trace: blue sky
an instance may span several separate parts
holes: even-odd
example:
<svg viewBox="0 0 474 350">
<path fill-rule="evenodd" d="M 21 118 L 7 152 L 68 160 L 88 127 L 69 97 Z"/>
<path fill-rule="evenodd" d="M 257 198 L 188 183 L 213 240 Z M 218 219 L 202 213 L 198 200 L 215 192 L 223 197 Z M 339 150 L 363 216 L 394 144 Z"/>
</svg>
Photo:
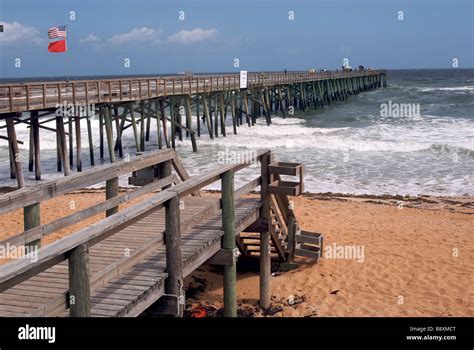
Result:
<svg viewBox="0 0 474 350">
<path fill-rule="evenodd" d="M 170 73 L 184 71 L 202 72 L 284 70 L 305 70 L 312 67 L 334 69 L 340 67 L 344 58 L 348 59 L 351 66 L 363 65 L 390 69 L 401 68 L 451 68 L 453 59 L 458 59 L 460 68 L 474 68 L 474 0 L 346 0 L 319 1 L 277 0 L 166 1 L 146 0 L 0 0 L 0 21 L 5 27 L 5 32 L 0 34 L 0 77 L 63 76 L 66 70 L 66 55 L 47 53 L 47 29 L 52 26 L 65 24 L 69 27 L 70 75 L 113 75 Z M 234 67 L 234 58 L 239 58 L 240 67 Z M 185 19 L 179 20 L 179 11 L 184 11 Z M 75 11 L 75 20 L 70 20 L 70 11 Z M 294 11 L 294 19 L 289 21 L 289 11 Z M 398 20 L 399 11 L 403 11 L 403 20 Z M 126 58 L 130 63 L 129 69 L 124 65 Z"/>
</svg>

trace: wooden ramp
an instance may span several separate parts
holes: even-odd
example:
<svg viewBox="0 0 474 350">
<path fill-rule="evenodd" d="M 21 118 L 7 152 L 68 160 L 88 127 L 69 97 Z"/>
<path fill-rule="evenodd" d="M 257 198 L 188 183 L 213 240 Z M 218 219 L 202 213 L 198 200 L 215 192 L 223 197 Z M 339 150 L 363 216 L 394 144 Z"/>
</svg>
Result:
<svg viewBox="0 0 474 350">
<path fill-rule="evenodd" d="M 99 243 L 90 249 L 90 270 L 92 274 L 100 273 L 127 254 L 131 255 L 153 242 L 153 249 L 149 249 L 138 262 L 123 270 L 110 272 L 112 276 L 103 280 L 103 285 L 91 293 L 91 316 L 137 316 L 164 294 L 164 281 L 166 277 L 166 255 L 164 243 L 155 239 L 165 228 L 165 214 L 163 208 Z M 68 316 L 68 312 L 53 309 L 45 310 L 47 306 L 52 307 L 55 300 L 63 298 L 69 286 L 67 262 L 63 262 L 0 294 L 0 316 L 22 316 L 43 315 L 54 316 Z M 181 213 L 183 271 L 185 278 L 220 250 L 220 241 L 223 234 L 222 228 L 204 230 L 192 227 L 198 222 L 204 225 L 212 224 L 221 217 L 217 199 L 188 197 L 184 202 L 184 208 Z M 249 221 L 254 221 L 258 215 L 259 203 L 258 199 L 239 199 L 236 203 L 236 232 L 240 232 Z"/>
<path fill-rule="evenodd" d="M 240 234 L 244 232 L 255 232 L 259 238 L 257 255 L 261 261 L 260 270 L 266 272 L 260 280 L 265 286 L 265 307 L 269 307 L 270 293 L 269 285 L 271 250 L 259 244 L 265 240 L 281 261 L 291 260 L 295 249 L 290 247 L 295 239 L 296 220 L 286 195 L 281 194 L 289 187 L 276 187 L 269 192 L 269 185 L 274 180 L 278 181 L 278 174 L 270 171 L 271 155 L 270 151 L 260 151 L 255 160 L 261 162 L 261 175 L 238 189 L 234 190 L 234 173 L 248 166 L 248 162 L 219 166 L 203 175 L 189 178 L 175 151 L 166 150 L 138 156 L 134 161 L 116 163 L 30 188 L 25 188 L 0 196 L 0 214 L 24 207 L 26 228 L 24 232 L 0 243 L 5 245 L 35 248 L 36 255 L 22 257 L 0 267 L 0 316 L 65 316 L 130 317 L 137 316 L 154 303 L 160 313 L 180 316 L 184 309 L 183 279 L 206 262 L 224 266 L 224 309 L 227 316 L 236 316 L 235 272 L 238 249 L 246 257 L 254 256 Z M 46 224 L 39 225 L 39 203 L 106 180 L 106 201 Z M 46 246 L 41 246 L 42 237 L 80 222 L 105 211 L 107 217 Z M 141 183 L 137 190 L 120 195 L 118 191 L 118 177 L 131 172 L 130 183 Z M 223 189 L 218 197 L 203 197 L 198 190 L 219 180 Z M 118 205 L 144 195 L 152 195 L 120 212 Z M 259 196 L 244 196 L 259 186 L 262 190 Z M 177 175 L 172 174 L 173 167 Z"/>
</svg>

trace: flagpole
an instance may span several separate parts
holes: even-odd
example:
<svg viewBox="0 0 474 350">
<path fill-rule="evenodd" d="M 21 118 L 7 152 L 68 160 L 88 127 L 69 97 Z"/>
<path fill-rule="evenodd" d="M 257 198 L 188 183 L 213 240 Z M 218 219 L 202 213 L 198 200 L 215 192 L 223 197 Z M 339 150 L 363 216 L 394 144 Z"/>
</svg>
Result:
<svg viewBox="0 0 474 350">
<path fill-rule="evenodd" d="M 67 63 L 67 81 L 69 81 L 69 49 L 68 45 L 69 29 L 67 24 L 66 27 L 66 45 Z"/>
</svg>

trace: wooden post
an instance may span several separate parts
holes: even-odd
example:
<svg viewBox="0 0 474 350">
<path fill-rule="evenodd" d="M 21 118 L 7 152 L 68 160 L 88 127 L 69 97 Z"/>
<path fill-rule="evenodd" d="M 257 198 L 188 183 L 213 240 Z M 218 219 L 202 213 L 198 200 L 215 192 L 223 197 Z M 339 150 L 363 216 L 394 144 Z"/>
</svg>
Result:
<svg viewBox="0 0 474 350">
<path fill-rule="evenodd" d="M 162 140 L 161 129 L 160 112 L 159 102 L 156 98 L 155 103 L 155 112 L 157 127 L 157 136 L 159 150 L 160 148 L 161 150 L 163 145 Z"/>
<path fill-rule="evenodd" d="M 288 231 L 288 262 L 291 262 L 290 263 L 294 261 L 295 252 L 295 248 L 296 242 L 295 243 L 296 225 L 296 219 L 294 216 L 290 215 L 288 218 L 288 225 L 287 223 Z"/>
<path fill-rule="evenodd" d="M 207 98 L 204 94 L 203 97 L 203 110 L 205 117 L 206 123 L 208 130 L 210 138 L 213 139 L 213 131 L 211 123 L 211 118 L 208 105 Z"/>
<path fill-rule="evenodd" d="M 106 200 L 110 199 L 114 197 L 118 196 L 119 186 L 119 181 L 118 177 L 114 178 L 113 178 L 106 181 Z M 119 207 L 117 206 L 106 211 L 106 217 L 108 217 L 115 214 L 119 212 Z"/>
<path fill-rule="evenodd" d="M 11 149 L 10 144 L 9 146 L 9 151 L 10 169 L 10 178 L 12 179 L 16 179 L 15 162 L 15 158 Z"/>
<path fill-rule="evenodd" d="M 252 117 L 252 126 L 256 124 L 256 118 L 259 114 L 259 106 L 256 101 L 257 95 L 258 95 L 255 90 L 252 90 L 251 93 L 251 97 L 252 105 L 251 103 L 252 109 L 251 115 Z"/>
<path fill-rule="evenodd" d="M 145 141 L 147 141 L 147 143 L 150 139 L 151 120 L 151 115 L 149 112 L 146 117 L 147 120 L 146 129 Z M 150 108 L 151 101 L 148 101 L 148 108 L 150 112 L 151 110 L 151 106 Z"/>
<path fill-rule="evenodd" d="M 184 140 L 183 139 L 183 131 L 180 125 L 182 125 L 181 106 L 181 97 L 177 97 L 179 98 L 175 99 L 175 109 L 176 119 L 175 117 L 176 125 L 176 131 L 178 135 L 180 141 Z"/>
<path fill-rule="evenodd" d="M 115 122 L 116 131 L 117 135 L 116 146 L 115 144 L 114 150 L 117 149 L 119 153 L 119 158 L 123 158 L 122 136 L 122 134 L 123 128 L 125 124 L 125 115 L 121 118 L 119 117 L 119 113 L 118 108 L 114 108 Z"/>
<path fill-rule="evenodd" d="M 40 147 L 40 140 L 39 129 L 40 129 L 39 125 L 38 112 L 36 111 L 32 111 L 31 114 L 31 119 L 33 132 L 34 154 L 35 175 L 35 179 L 37 180 L 41 180 L 41 170 Z"/>
<path fill-rule="evenodd" d="M 57 126 L 57 130 L 59 142 L 59 148 L 61 161 L 64 169 L 64 174 L 65 176 L 69 176 L 71 174 L 70 165 L 67 158 L 68 151 L 67 150 L 67 146 L 65 130 L 64 126 L 63 117 L 61 116 L 57 116 L 56 119 Z"/>
<path fill-rule="evenodd" d="M 103 114 L 103 108 L 100 108 L 99 113 L 99 131 L 100 147 L 99 145 L 100 153 L 100 158 L 103 159 L 104 157 L 104 124 L 103 119 L 104 121 Z"/>
<path fill-rule="evenodd" d="M 261 101 L 264 111 L 267 125 L 269 125 L 271 124 L 270 119 L 270 115 L 269 111 L 267 107 L 266 98 L 265 99 L 266 94 L 264 93 L 262 93 L 261 96 Z"/>
<path fill-rule="evenodd" d="M 105 107 L 104 114 L 105 125 L 107 141 L 109 152 L 110 163 L 114 163 L 115 161 L 115 155 L 113 139 L 113 132 L 112 123 L 111 112 L 109 107 Z"/>
<path fill-rule="evenodd" d="M 244 109 L 245 107 L 246 120 L 249 127 L 252 125 L 249 113 L 248 97 L 246 92 L 244 92 Z"/>
<path fill-rule="evenodd" d="M 78 246 L 70 252 L 68 261 L 69 271 L 69 293 L 70 317 L 90 317 L 90 283 L 89 278 L 90 274 L 89 269 L 89 253 L 87 243 Z"/>
<path fill-rule="evenodd" d="M 89 150 L 90 158 L 90 162 L 91 166 L 93 166 L 95 165 L 94 154 L 94 148 L 92 134 L 92 127 L 91 123 L 90 116 L 88 116 L 87 119 L 88 136 Z"/>
<path fill-rule="evenodd" d="M 207 97 L 209 98 L 208 103 L 210 120 L 210 124 L 213 131 L 214 128 L 213 113 L 213 107 L 212 96 L 210 95 Z M 215 131 L 211 132 L 214 133 L 214 132 Z"/>
<path fill-rule="evenodd" d="M 236 94 L 232 93 L 231 94 L 230 96 L 231 100 L 231 108 L 232 116 L 233 130 L 234 134 L 238 134 L 237 133 L 238 116 L 236 112 L 237 105 L 236 98 Z"/>
<path fill-rule="evenodd" d="M 34 168 L 34 148 L 33 133 L 33 129 L 30 124 L 29 137 L 29 155 L 28 170 L 29 172 L 33 172 Z"/>
<path fill-rule="evenodd" d="M 240 127 L 243 123 L 243 105 L 242 94 L 240 94 L 240 91 L 234 93 L 238 94 L 238 115 L 239 125 Z M 236 98 L 237 100 L 237 97 Z"/>
<path fill-rule="evenodd" d="M 224 99 L 224 95 L 222 92 L 219 96 L 220 116 L 221 130 L 221 134 L 225 137 L 226 137 L 226 133 L 225 116 L 226 118 L 224 105 L 225 103 Z"/>
<path fill-rule="evenodd" d="M 16 180 L 17 178 L 18 187 L 21 188 L 25 186 L 24 178 L 20 156 L 17 139 L 15 130 L 13 118 L 9 116 L 6 120 L 7 132 L 9 141 L 9 145 L 11 154 L 11 159 L 13 162 L 13 166 L 15 170 Z"/>
<path fill-rule="evenodd" d="M 291 100 L 291 89 L 290 85 L 287 85 L 286 92 L 287 96 L 286 107 L 288 116 L 289 115 L 290 107 L 292 107 Z"/>
<path fill-rule="evenodd" d="M 217 139 L 219 136 L 219 117 L 218 98 L 218 94 L 217 92 L 214 96 L 214 134 Z"/>
<path fill-rule="evenodd" d="M 172 162 L 173 161 L 169 160 L 159 164 L 158 167 L 159 177 L 162 179 L 172 175 Z M 163 190 L 171 187 L 171 183 L 170 185 L 165 186 L 164 185 Z"/>
<path fill-rule="evenodd" d="M 143 152 L 145 151 L 145 121 L 144 102 L 142 101 L 141 100 L 139 105 L 140 107 L 140 151 Z"/>
<path fill-rule="evenodd" d="M 75 120 L 76 141 L 76 162 L 77 170 L 78 172 L 82 172 L 82 152 L 81 131 L 81 117 L 78 115 L 76 115 Z"/>
<path fill-rule="evenodd" d="M 141 150 L 140 141 L 137 128 L 136 121 L 134 113 L 134 108 L 133 103 L 132 103 L 129 108 L 130 113 L 131 117 L 131 121 L 134 134 L 135 141 L 137 152 L 140 152 Z"/>
<path fill-rule="evenodd" d="M 270 243 L 270 231 L 260 232 L 260 306 L 265 309 L 270 308 L 271 286 L 271 266 Z M 270 195 L 268 191 L 268 185 L 270 182 L 269 165 L 271 162 L 271 153 L 269 152 L 261 156 L 261 175 L 262 179 L 261 188 L 261 200 L 262 204 L 261 213 L 261 217 L 268 222 L 269 231 L 271 228 L 270 201 Z"/>
<path fill-rule="evenodd" d="M 175 146 L 176 140 L 175 141 L 176 136 L 176 126 L 175 122 L 176 120 L 176 116 L 174 108 L 174 101 L 172 97 L 169 97 L 169 104 L 171 123 L 171 146 L 174 150 L 176 145 Z"/>
<path fill-rule="evenodd" d="M 24 207 L 24 231 L 29 230 L 41 225 L 40 214 L 40 203 L 36 203 L 29 206 Z M 28 244 L 29 247 L 39 249 L 41 240 L 39 239 Z M 31 250 L 27 250 L 27 252 L 31 252 Z"/>
<path fill-rule="evenodd" d="M 73 132 L 73 126 L 74 120 L 73 122 L 73 117 L 68 117 L 68 123 L 69 143 L 69 166 L 72 167 L 73 167 L 74 159 L 74 155 L 73 151 L 74 147 Z"/>
<path fill-rule="evenodd" d="M 159 100 L 160 108 L 160 112 L 162 120 L 163 129 L 163 133 L 165 141 L 167 148 L 170 148 L 170 143 L 169 143 L 167 127 L 165 110 L 163 98 Z"/>
<path fill-rule="evenodd" d="M 233 170 L 230 170 L 221 175 L 222 187 L 222 223 L 224 234 L 222 241 L 222 245 L 223 249 L 227 249 L 233 252 L 235 248 L 235 219 L 234 196 L 234 174 Z M 234 260 L 232 266 L 224 266 L 224 317 L 237 317 L 236 286 L 236 265 Z"/>
<path fill-rule="evenodd" d="M 60 172 L 62 171 L 62 163 L 60 147 L 60 142 L 58 130 L 58 125 L 56 120 L 56 144 L 57 162 L 57 171 Z"/>
<path fill-rule="evenodd" d="M 166 271 L 168 276 L 165 282 L 165 293 L 169 296 L 175 296 L 177 299 L 178 308 L 176 316 L 183 316 L 183 305 L 181 302 L 183 282 L 183 271 L 181 251 L 180 213 L 179 204 L 180 201 L 178 195 L 165 203 L 165 233 L 166 255 Z"/>
<path fill-rule="evenodd" d="M 191 128 L 192 122 L 192 113 L 191 109 L 190 96 L 187 96 L 185 99 L 186 118 L 187 126 L 188 124 L 190 129 Z M 192 144 L 193 152 L 197 152 L 197 146 L 195 137 L 195 133 L 191 131 L 190 134 Z"/>
<path fill-rule="evenodd" d="M 196 113 L 197 131 L 197 136 L 200 137 L 201 135 L 201 127 L 200 110 L 199 98 L 197 95 L 196 100 Z"/>
</svg>

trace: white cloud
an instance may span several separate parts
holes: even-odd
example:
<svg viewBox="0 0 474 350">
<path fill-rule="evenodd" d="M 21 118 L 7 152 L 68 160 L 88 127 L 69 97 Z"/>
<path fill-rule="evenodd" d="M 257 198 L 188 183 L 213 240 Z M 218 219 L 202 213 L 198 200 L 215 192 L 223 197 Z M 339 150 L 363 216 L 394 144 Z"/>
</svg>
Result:
<svg viewBox="0 0 474 350">
<path fill-rule="evenodd" d="M 219 34 L 216 29 L 204 29 L 198 28 L 190 30 L 182 30 L 171 35 L 167 39 L 163 38 L 163 31 L 154 29 L 149 27 L 140 27 L 130 30 L 129 32 L 116 34 L 108 38 L 102 39 L 93 33 L 90 34 L 86 37 L 81 39 L 80 42 L 86 44 L 104 43 L 109 47 L 120 47 L 121 45 L 154 44 L 161 44 L 167 42 L 173 44 L 187 44 L 196 43 L 202 41 L 215 39 Z"/>
<path fill-rule="evenodd" d="M 171 43 L 186 44 L 195 43 L 206 40 L 214 39 L 218 36 L 218 32 L 215 28 L 207 29 L 196 28 L 192 30 L 182 30 L 170 36 L 167 40 Z"/>
<path fill-rule="evenodd" d="M 17 43 L 23 46 L 25 42 L 29 42 L 37 45 L 45 42 L 45 38 L 43 38 L 38 30 L 34 27 L 29 26 L 16 22 L 6 22 L 0 21 L 0 24 L 4 26 L 4 32 L 0 34 L 0 43 L 7 45 L 13 45 Z M 45 33 L 44 37 L 48 36 Z"/>
<path fill-rule="evenodd" d="M 159 37 L 163 31 L 155 31 L 154 29 L 146 27 L 142 27 L 140 28 L 135 28 L 128 32 L 115 35 L 108 39 L 107 38 L 107 42 L 111 44 L 122 44 L 137 43 L 152 42 L 156 43 L 161 41 Z"/>
<path fill-rule="evenodd" d="M 80 39 L 80 42 L 83 43 L 95 43 L 101 41 L 101 39 L 99 37 L 92 33 L 91 33 L 85 38 Z"/>
</svg>

